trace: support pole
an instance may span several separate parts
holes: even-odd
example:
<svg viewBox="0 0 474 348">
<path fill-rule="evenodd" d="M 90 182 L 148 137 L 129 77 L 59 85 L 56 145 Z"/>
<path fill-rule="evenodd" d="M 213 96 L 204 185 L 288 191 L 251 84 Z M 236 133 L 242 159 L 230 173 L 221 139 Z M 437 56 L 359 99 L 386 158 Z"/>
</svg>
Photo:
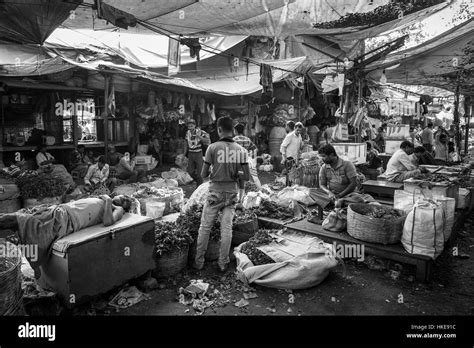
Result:
<svg viewBox="0 0 474 348">
<path fill-rule="evenodd" d="M 469 133 L 470 123 L 472 112 L 472 101 L 471 96 L 465 98 L 466 125 L 465 134 L 464 148 L 464 152 L 467 156 L 468 153 L 469 143 Z"/>
<path fill-rule="evenodd" d="M 106 162 L 108 159 L 108 103 L 109 83 L 109 77 L 105 72 L 104 75 L 104 138 L 105 156 Z"/>
<path fill-rule="evenodd" d="M 458 150 L 458 154 L 460 154 L 460 140 L 461 142 L 460 133 L 460 128 L 459 123 L 460 125 L 459 108 L 459 102 L 460 90 L 459 83 L 458 81 L 456 88 L 454 104 L 454 114 L 455 136 L 456 147 Z"/>
</svg>

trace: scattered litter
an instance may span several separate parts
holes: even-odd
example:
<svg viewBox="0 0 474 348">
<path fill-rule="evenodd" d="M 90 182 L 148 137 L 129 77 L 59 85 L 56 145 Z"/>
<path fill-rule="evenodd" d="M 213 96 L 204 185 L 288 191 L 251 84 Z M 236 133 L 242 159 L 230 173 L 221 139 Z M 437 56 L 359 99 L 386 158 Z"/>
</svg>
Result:
<svg viewBox="0 0 474 348">
<path fill-rule="evenodd" d="M 292 313 L 294 311 L 290 308 L 288 308 L 287 312 L 290 313 Z"/>
<path fill-rule="evenodd" d="M 385 302 L 390 303 L 390 300 L 386 299 Z"/>
<path fill-rule="evenodd" d="M 336 302 L 336 298 L 335 297 L 331 297 L 331 300 L 332 302 Z"/>
<path fill-rule="evenodd" d="M 400 278 L 400 273 L 401 272 L 392 270 L 390 273 L 390 277 L 394 280 L 398 280 L 399 276 Z"/>
<path fill-rule="evenodd" d="M 258 296 L 255 292 L 251 292 L 245 293 L 244 291 L 243 296 L 245 300 L 251 299 L 258 298 Z"/>
<path fill-rule="evenodd" d="M 130 287 L 123 289 L 116 295 L 113 298 L 109 303 L 109 305 L 117 309 L 124 309 L 132 306 L 144 300 L 150 300 L 151 296 L 141 292 L 134 286 L 130 286 Z"/>
<path fill-rule="evenodd" d="M 235 306 L 240 308 L 245 307 L 249 305 L 249 301 L 247 301 L 247 300 L 243 298 L 241 299 L 233 305 L 235 305 Z"/>
<path fill-rule="evenodd" d="M 190 294 L 195 297 L 195 296 L 200 295 L 204 296 L 207 291 L 209 284 L 205 283 L 201 280 L 191 280 L 189 285 L 184 289 L 184 291 Z"/>
<path fill-rule="evenodd" d="M 190 312 L 190 309 L 187 309 L 183 312 L 186 313 Z"/>
<path fill-rule="evenodd" d="M 268 307 L 266 308 L 269 312 L 273 313 L 276 313 L 276 309 L 275 308 Z"/>
<path fill-rule="evenodd" d="M 374 270 L 382 270 L 386 269 L 386 266 L 384 261 L 371 255 L 367 257 L 364 262 L 368 267 L 369 269 Z"/>
</svg>

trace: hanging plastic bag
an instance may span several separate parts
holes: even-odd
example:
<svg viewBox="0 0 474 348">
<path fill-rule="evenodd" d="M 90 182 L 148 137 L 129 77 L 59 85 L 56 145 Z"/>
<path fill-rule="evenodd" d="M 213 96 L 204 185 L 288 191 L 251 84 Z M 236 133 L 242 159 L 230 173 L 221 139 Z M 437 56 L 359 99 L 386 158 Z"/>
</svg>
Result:
<svg viewBox="0 0 474 348">
<path fill-rule="evenodd" d="M 323 229 L 334 232 L 341 232 L 346 230 L 347 226 L 347 208 L 343 208 L 341 209 L 337 208 L 330 212 L 329 214 L 323 222 L 322 225 Z"/>
<path fill-rule="evenodd" d="M 444 234 L 446 222 L 446 215 L 442 205 L 443 204 L 430 201 L 421 201 L 415 204 L 405 220 L 402 237 L 402 243 L 407 253 L 424 255 L 435 259 L 443 252 L 445 238 Z"/>
<path fill-rule="evenodd" d="M 332 137 L 332 141 L 337 142 L 345 141 L 349 140 L 348 135 L 348 124 L 338 123 L 334 129 L 333 132 Z"/>
</svg>

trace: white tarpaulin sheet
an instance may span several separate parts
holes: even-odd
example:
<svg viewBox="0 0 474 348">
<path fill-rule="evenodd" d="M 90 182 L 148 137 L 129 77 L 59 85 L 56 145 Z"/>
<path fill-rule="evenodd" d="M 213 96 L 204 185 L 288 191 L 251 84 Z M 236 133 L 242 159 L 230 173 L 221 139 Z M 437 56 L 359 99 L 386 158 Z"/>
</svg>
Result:
<svg viewBox="0 0 474 348">
<path fill-rule="evenodd" d="M 78 30 L 74 30 L 61 28 L 54 31 L 45 43 L 45 47 L 60 49 L 77 49 L 82 50 L 86 49 L 91 51 L 100 53 L 107 52 L 110 54 L 119 56 L 131 63 L 140 67 L 155 68 L 160 68 L 167 67 L 167 60 L 169 40 L 166 36 L 154 34 L 146 34 L 100 31 L 96 31 L 88 29 Z M 205 50 L 201 50 L 199 59 L 204 60 L 213 56 L 218 52 L 223 52 L 236 45 L 246 39 L 246 36 L 239 35 L 237 36 L 227 36 L 209 37 L 201 42 L 205 46 Z M 181 65 L 184 65 L 196 62 L 196 58 L 191 58 L 189 49 L 186 45 L 181 45 Z"/>
</svg>

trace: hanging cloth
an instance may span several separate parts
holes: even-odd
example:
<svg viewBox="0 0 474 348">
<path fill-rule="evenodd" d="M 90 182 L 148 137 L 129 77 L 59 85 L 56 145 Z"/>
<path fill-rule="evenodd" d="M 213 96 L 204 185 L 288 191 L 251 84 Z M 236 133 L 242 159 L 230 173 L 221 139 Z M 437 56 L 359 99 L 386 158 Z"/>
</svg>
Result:
<svg viewBox="0 0 474 348">
<path fill-rule="evenodd" d="M 190 57 L 192 58 L 196 58 L 198 62 L 199 60 L 200 62 L 200 51 L 202 47 L 201 46 L 199 42 L 199 38 L 185 38 L 180 40 L 181 45 L 186 45 L 190 50 Z"/>
<path fill-rule="evenodd" d="M 271 66 L 265 64 L 261 64 L 260 69 L 260 85 L 262 85 L 263 89 L 263 93 L 268 93 L 272 95 L 273 95 L 273 79 Z"/>
<path fill-rule="evenodd" d="M 198 100 L 197 96 L 193 94 L 189 96 L 189 101 L 191 113 L 192 111 L 193 113 L 196 108 L 198 101 Z"/>
<path fill-rule="evenodd" d="M 206 102 L 204 98 L 203 97 L 199 97 L 198 102 L 198 104 L 201 114 L 204 114 L 206 111 Z"/>
<path fill-rule="evenodd" d="M 166 100 L 167 104 L 172 104 L 173 100 L 173 96 L 171 92 L 169 90 L 166 95 Z"/>
<path fill-rule="evenodd" d="M 180 96 L 178 92 L 174 92 L 173 95 L 173 107 L 176 108 L 178 107 L 180 99 Z"/>
<path fill-rule="evenodd" d="M 211 119 L 212 123 L 216 121 L 215 109 L 215 105 L 213 104 L 208 104 L 207 106 L 207 110 L 209 118 Z"/>
</svg>

